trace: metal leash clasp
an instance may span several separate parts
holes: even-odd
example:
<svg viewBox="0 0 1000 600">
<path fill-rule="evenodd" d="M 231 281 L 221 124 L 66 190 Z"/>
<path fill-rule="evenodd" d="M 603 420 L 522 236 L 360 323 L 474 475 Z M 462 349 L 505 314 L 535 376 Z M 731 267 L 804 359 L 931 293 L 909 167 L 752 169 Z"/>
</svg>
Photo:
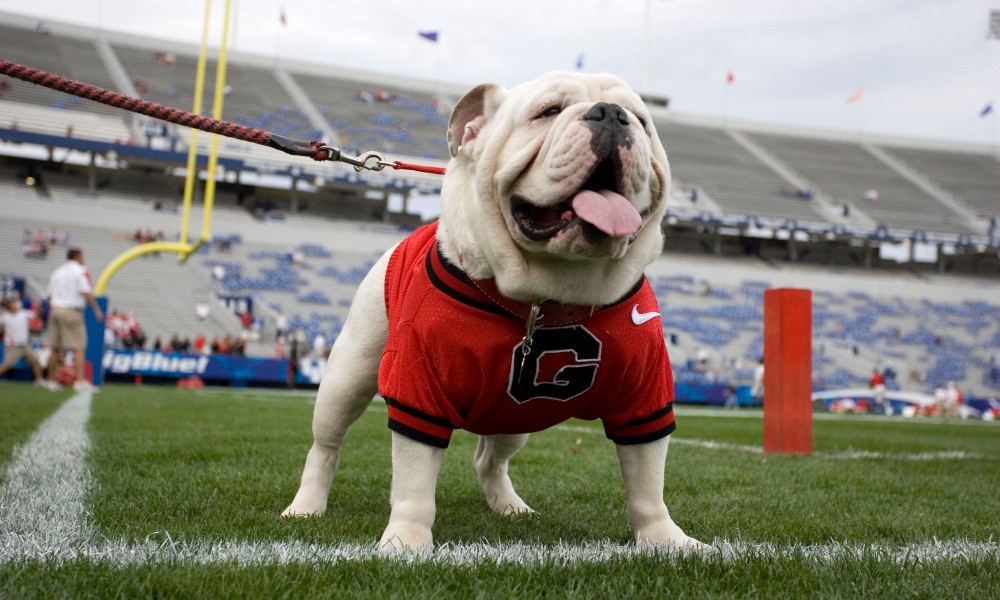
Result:
<svg viewBox="0 0 1000 600">
<path fill-rule="evenodd" d="M 377 172 L 392 164 L 386 162 L 383 155 L 378 152 L 370 151 L 364 153 L 357 157 L 345 155 L 342 150 L 331 146 L 324 146 L 320 148 L 330 153 L 330 160 L 346 163 L 354 167 L 357 172 L 367 170 Z"/>
</svg>

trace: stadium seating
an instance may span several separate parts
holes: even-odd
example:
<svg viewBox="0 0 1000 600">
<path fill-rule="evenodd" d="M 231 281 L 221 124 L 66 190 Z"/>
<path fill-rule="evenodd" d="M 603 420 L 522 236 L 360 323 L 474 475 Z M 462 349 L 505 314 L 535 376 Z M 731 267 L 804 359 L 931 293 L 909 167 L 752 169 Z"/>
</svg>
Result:
<svg viewBox="0 0 1000 600">
<path fill-rule="evenodd" d="M 739 145 L 722 129 L 683 124 L 673 121 L 656 122 L 657 130 L 667 151 L 673 173 L 684 185 L 704 190 L 727 213 L 809 221 L 826 221 L 825 217 L 808 201 L 779 195 L 779 189 L 792 185 Z"/>
<path fill-rule="evenodd" d="M 985 218 L 997 215 L 999 199 L 997 191 L 1000 187 L 1000 167 L 992 156 L 959 151 L 944 151 L 933 149 L 896 146 L 887 146 L 885 150 L 918 170 L 939 186 L 966 202 L 968 207 Z"/>
<path fill-rule="evenodd" d="M 878 160 L 856 142 L 815 139 L 785 135 L 754 133 L 750 136 L 814 184 L 817 188 L 843 204 L 850 205 L 868 215 L 882 225 L 926 231 L 974 233 L 964 221 L 926 192 Z M 864 194 L 871 189 L 878 190 L 879 196 L 876 201 L 864 201 Z"/>
<path fill-rule="evenodd" d="M 93 41 L 68 36 L 45 33 L 0 23 L 0 39 L 4 40 L 3 59 L 15 62 L 107 89 L 118 89 L 99 56 Z M 37 105 L 60 110 L 67 110 L 113 116 L 121 119 L 121 110 L 70 96 L 32 84 L 11 79 L 7 81 L 8 87 L 3 93 L 3 100 Z"/>
<path fill-rule="evenodd" d="M 764 348 L 761 322 L 765 289 L 800 285 L 814 290 L 814 376 L 818 388 L 865 385 L 874 366 L 893 366 L 901 388 L 924 391 L 952 379 L 968 391 L 997 394 L 1000 385 L 993 376 L 1000 347 L 1000 309 L 988 286 L 975 279 L 899 272 L 861 275 L 847 266 L 792 268 L 786 264 L 739 257 L 725 261 L 673 253 L 650 267 L 650 280 L 662 306 L 663 324 L 680 381 L 747 381 Z M 843 226 L 819 201 L 780 193 L 805 182 L 834 203 L 853 208 L 848 224 L 879 223 L 895 229 L 981 237 L 990 218 L 1000 217 L 1000 164 L 989 149 L 878 139 L 855 140 L 836 135 L 690 118 L 656 109 L 654 118 L 679 186 L 699 191 L 708 201 L 675 199 L 711 217 L 735 216 L 744 227 L 757 218 Z M 290 211 L 288 175 L 273 187 L 281 196 L 282 222 L 263 222 L 239 206 L 230 171 L 217 194 L 212 230 L 235 237 L 229 253 L 207 248 L 180 267 L 172 255 L 133 261 L 114 277 L 108 291 L 113 306 L 136 311 L 151 337 L 180 333 L 237 334 L 240 324 L 215 302 L 209 324 L 196 320 L 193 304 L 208 295 L 251 295 L 265 320 L 265 340 L 279 309 L 305 334 L 337 338 L 358 283 L 379 255 L 405 234 L 405 229 L 384 222 L 382 202 L 364 195 L 404 186 L 399 176 L 386 172 L 362 181 L 346 165 L 308 165 L 325 176 L 342 178 L 323 196 L 303 191 L 305 212 Z M 462 93 L 458 88 L 282 62 L 283 73 L 262 60 L 230 58 L 224 119 L 291 137 L 315 140 L 324 126 L 340 135 L 339 144 L 350 154 L 377 149 L 398 158 L 417 157 L 443 164 L 448 106 Z M 94 277 L 133 242 L 123 238 L 137 227 L 163 230 L 169 240 L 179 235 L 179 214 L 152 211 L 155 202 L 177 202 L 180 182 L 175 165 L 141 157 L 138 168 L 105 153 L 90 184 L 63 148 L 46 166 L 44 184 L 31 189 L 17 183 L 17 162 L 0 165 L 0 186 L 5 212 L 0 232 L 8 247 L 0 255 L 0 271 L 28 277 L 36 294 L 61 256 L 30 260 L 14 250 L 23 228 L 72 229 L 74 244 L 84 247 Z M 196 49 L 169 43 L 169 59 L 157 43 L 77 28 L 38 33 L 14 20 L 0 27 L 5 43 L 5 58 L 116 90 L 114 64 L 107 64 L 106 47 L 143 97 L 188 110 L 192 102 Z M 132 135 L 123 112 L 11 79 L 0 100 L 0 127 L 64 137 L 72 125 L 74 138 L 125 143 Z M 274 170 L 299 168 L 304 162 L 260 146 L 224 139 L 220 145 L 222 156 L 237 157 L 261 180 Z M 686 368 L 701 349 L 710 353 L 709 368 Z M 177 133 L 179 150 L 189 143 L 187 130 L 168 128 L 151 136 Z M 12 142 L 1 143 L 8 156 L 22 156 L 25 149 Z M 226 266 L 226 278 L 213 282 L 212 266 Z M 880 191 L 876 202 L 862 199 L 868 188 Z M 192 231 L 194 236 L 203 213 L 195 206 Z M 210 105 L 212 81 L 209 77 L 205 106 Z M 967 218 L 970 212 L 982 220 L 982 227 Z M 138 147 L 158 140 L 131 140 Z M 303 260 L 289 258 L 296 249 Z"/>
</svg>

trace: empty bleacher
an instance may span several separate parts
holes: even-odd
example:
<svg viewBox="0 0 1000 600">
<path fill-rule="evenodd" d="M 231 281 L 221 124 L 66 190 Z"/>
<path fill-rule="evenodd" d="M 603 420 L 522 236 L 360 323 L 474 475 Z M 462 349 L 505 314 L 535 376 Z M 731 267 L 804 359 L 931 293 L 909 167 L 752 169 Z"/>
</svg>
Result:
<svg viewBox="0 0 1000 600">
<path fill-rule="evenodd" d="M 446 141 L 447 115 L 438 110 L 440 100 L 426 91 L 407 89 L 391 85 L 373 86 L 369 83 L 349 81 L 307 73 L 292 73 L 294 79 L 321 113 L 328 118 L 330 126 L 340 135 L 342 146 L 355 154 L 371 150 L 430 159 L 445 160 L 448 156 Z"/>
<path fill-rule="evenodd" d="M 93 42 L 61 34 L 46 33 L 0 24 L 0 37 L 3 41 L 3 58 L 7 60 L 107 89 L 117 89 L 111 76 L 104 67 Z M 120 110 L 65 94 L 29 83 L 12 79 L 4 79 L 6 85 L 1 98 L 6 101 L 19 102 L 49 107 L 54 109 L 79 111 L 122 118 Z"/>
<path fill-rule="evenodd" d="M 322 136 L 294 104 L 286 90 L 282 87 L 271 70 L 229 60 L 226 72 L 226 87 L 229 91 L 225 96 L 222 119 L 295 139 L 318 139 Z M 172 52 L 168 60 L 163 57 L 166 53 L 146 47 L 137 47 L 122 43 L 112 44 L 114 52 L 144 99 L 188 110 L 193 108 L 198 55 Z M 211 114 L 215 92 L 215 73 L 218 61 L 210 57 L 206 62 L 206 76 L 202 102 L 202 114 Z"/>
<path fill-rule="evenodd" d="M 957 151 L 944 151 L 931 149 L 896 146 L 889 146 L 884 149 L 921 173 L 942 188 L 964 201 L 970 210 L 985 218 L 996 217 L 1000 218 L 1000 164 L 995 157 L 989 154 Z"/>
<path fill-rule="evenodd" d="M 744 130 L 738 122 L 715 124 L 653 112 L 677 182 L 712 199 L 711 206 L 694 204 L 688 208 L 793 221 L 831 222 L 830 207 L 819 202 L 779 193 L 783 188 L 795 188 L 788 178 L 758 158 L 729 134 L 736 131 L 788 167 L 789 172 L 809 182 L 835 203 L 851 205 L 872 220 L 856 219 L 857 223 L 874 222 L 896 230 L 912 229 L 950 234 L 982 234 L 983 229 L 872 154 L 858 141 L 773 131 L 764 126 Z M 442 161 L 448 157 L 444 134 L 449 106 L 461 94 L 455 87 L 386 78 L 282 61 L 281 69 L 300 90 L 287 90 L 268 61 L 233 55 L 229 60 L 223 119 L 299 139 L 319 139 L 323 133 L 311 119 L 323 118 L 349 155 L 374 150 L 402 157 L 410 156 Z M 874 138 L 865 140 L 904 162 L 985 220 L 996 215 L 1000 164 L 986 149 L 977 152 L 942 149 L 911 148 L 904 143 L 881 144 Z M 146 41 L 113 32 L 101 32 L 101 38 L 144 98 L 186 109 L 192 104 L 197 49 L 175 43 Z M 53 27 L 53 33 L 34 32 L 21 18 L 0 29 L 9 44 L 7 58 L 112 89 L 116 87 L 94 43 L 83 28 Z M 110 133 L 92 139 L 126 140 L 125 120 L 120 111 L 10 79 L 0 110 L 0 124 L 23 111 L 24 125 L 48 133 L 64 131 L 81 112 L 105 115 L 108 120 L 74 126 L 74 132 L 101 135 L 94 130 L 105 129 Z M 222 139 L 221 153 L 257 163 L 294 163 L 294 159 L 252 144 Z M 313 164 L 310 169 L 352 184 L 349 167 Z M 176 136 L 179 150 L 187 146 L 188 129 L 162 126 L 158 135 Z M 28 105 L 65 113 L 49 120 Z M 879 200 L 868 203 L 861 198 L 869 188 L 879 191 Z M 215 78 L 207 77 L 205 107 L 210 104 Z M 213 74 L 216 60 L 209 56 L 207 71 Z M 378 174 L 375 185 L 393 180 Z M 297 108 L 293 97 L 312 106 Z"/>
<path fill-rule="evenodd" d="M 703 189 L 726 213 L 808 221 L 826 221 L 810 201 L 792 197 L 780 196 L 779 190 L 792 185 L 738 144 L 721 129 L 679 123 L 675 121 L 657 122 L 657 131 L 667 152 L 673 174 L 686 186 Z"/>
<path fill-rule="evenodd" d="M 746 134 L 816 185 L 819 189 L 842 204 L 853 205 L 883 225 L 896 228 L 959 233 L 974 233 L 961 217 L 916 185 L 881 162 L 857 143 L 756 132 Z M 864 200 L 865 192 L 872 189 L 878 190 L 878 200 L 870 202 Z"/>
</svg>

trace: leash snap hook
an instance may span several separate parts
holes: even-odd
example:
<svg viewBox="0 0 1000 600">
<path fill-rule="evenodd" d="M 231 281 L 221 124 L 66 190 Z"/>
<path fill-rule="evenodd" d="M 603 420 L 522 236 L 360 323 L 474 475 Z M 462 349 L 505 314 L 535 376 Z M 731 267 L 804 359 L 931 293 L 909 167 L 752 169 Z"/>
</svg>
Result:
<svg viewBox="0 0 1000 600">
<path fill-rule="evenodd" d="M 375 171 L 381 171 L 386 166 L 392 164 L 385 162 L 383 155 L 378 152 L 372 151 L 366 152 L 356 157 L 345 155 L 341 149 L 326 145 L 320 147 L 320 150 L 328 152 L 329 156 L 328 160 L 346 163 L 354 167 L 357 172 L 364 170 Z"/>
</svg>

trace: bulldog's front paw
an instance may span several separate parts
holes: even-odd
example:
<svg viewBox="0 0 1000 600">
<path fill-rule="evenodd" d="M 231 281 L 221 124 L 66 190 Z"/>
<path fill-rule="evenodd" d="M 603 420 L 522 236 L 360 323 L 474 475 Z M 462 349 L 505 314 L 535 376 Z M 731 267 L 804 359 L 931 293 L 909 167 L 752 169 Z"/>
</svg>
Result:
<svg viewBox="0 0 1000 600">
<path fill-rule="evenodd" d="M 433 542 L 431 528 L 424 525 L 413 523 L 389 523 L 380 540 L 378 548 L 380 553 L 387 554 L 402 551 L 412 551 L 421 552 L 431 550 Z"/>
<path fill-rule="evenodd" d="M 536 512 L 517 494 L 504 468 L 502 472 L 496 473 L 480 470 L 481 486 L 488 504 L 491 510 L 504 516 Z"/>
<path fill-rule="evenodd" d="M 504 516 L 511 516 L 521 514 L 535 513 L 535 511 L 529 506 L 515 493 L 511 490 L 509 494 L 499 494 L 491 497 L 487 491 L 487 501 L 491 510 Z"/>
<path fill-rule="evenodd" d="M 649 527 L 636 533 L 636 545 L 641 548 L 650 548 L 673 549 L 688 552 L 713 552 L 715 548 L 687 535 L 675 524 L 671 521 L 670 523 L 661 524 Z"/>
<path fill-rule="evenodd" d="M 300 507 L 293 503 L 281 512 L 281 517 L 306 517 L 321 516 L 325 513 L 325 509 L 309 509 Z"/>
<path fill-rule="evenodd" d="M 324 514 L 327 508 L 329 493 L 329 483 L 324 487 L 313 485 L 306 483 L 301 486 L 297 492 L 292 502 L 281 514 L 282 517 L 293 517 L 320 516 Z"/>
</svg>

